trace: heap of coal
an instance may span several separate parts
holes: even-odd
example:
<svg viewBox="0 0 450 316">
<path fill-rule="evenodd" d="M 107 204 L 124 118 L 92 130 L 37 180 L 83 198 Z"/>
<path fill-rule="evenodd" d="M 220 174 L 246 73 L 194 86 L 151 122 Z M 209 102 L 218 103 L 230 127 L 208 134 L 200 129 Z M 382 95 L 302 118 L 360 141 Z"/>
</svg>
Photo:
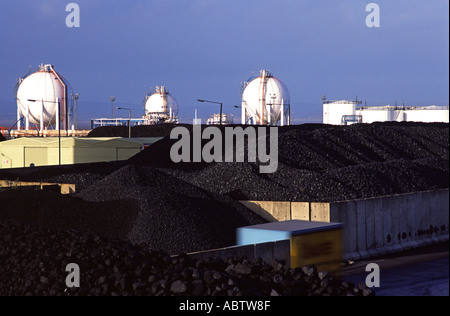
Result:
<svg viewBox="0 0 450 316">
<path fill-rule="evenodd" d="M 111 174 L 75 196 L 87 201 L 96 202 L 107 202 L 112 200 L 130 200 L 138 204 L 138 215 L 128 235 L 128 240 L 134 243 L 146 243 L 151 249 L 162 249 L 172 254 L 231 246 L 235 244 L 235 234 L 236 228 L 265 222 L 262 219 L 229 197 L 220 195 L 204 190 L 150 167 L 127 165 Z"/>
<path fill-rule="evenodd" d="M 147 255 L 157 254 L 158 259 L 170 255 L 234 245 L 236 228 L 265 222 L 236 200 L 313 201 L 332 201 L 364 198 L 445 188 L 449 188 L 449 125 L 434 123 L 378 123 L 369 125 L 335 126 L 312 124 L 279 128 L 278 169 L 274 174 L 260 174 L 258 163 L 172 163 L 169 150 L 176 141 L 166 137 L 127 161 L 78 165 L 0 170 L 0 179 L 56 183 L 76 183 L 78 194 L 64 197 L 51 189 L 44 192 L 28 188 L 0 189 L 0 269 L 10 269 L 9 273 L 0 272 L 0 283 L 9 285 L 3 290 L 10 294 L 61 293 L 60 285 L 51 274 L 51 270 L 60 271 L 62 265 L 72 259 L 76 249 L 80 248 L 79 259 L 89 272 L 89 288 L 77 294 L 148 294 L 148 288 L 126 276 L 142 270 L 126 257 L 127 247 L 139 247 L 139 251 L 151 251 Z M 180 271 L 176 271 L 176 278 L 171 274 L 151 291 L 152 295 L 204 293 L 211 295 L 219 284 L 202 285 L 204 291 L 194 292 L 194 278 L 180 279 Z M 296 292 L 289 283 L 294 272 L 286 270 L 277 280 L 285 279 L 284 286 L 265 285 L 263 294 L 285 294 Z M 173 126 L 141 127 L 140 137 L 167 136 Z M 333 294 L 348 293 L 337 285 L 330 290 Z M 100 262 L 96 259 L 102 252 L 113 258 Z M 316 290 L 307 289 L 308 295 L 319 289 L 316 281 L 307 280 Z M 236 293 L 254 293 L 241 284 Z M 36 271 L 34 259 L 43 263 L 41 274 Z M 227 266 L 245 263 L 243 258 L 231 263 L 223 259 Z M 223 270 L 213 268 L 223 276 L 230 277 Z M 93 239 L 82 234 L 94 234 L 100 236 Z M 197 264 L 186 263 L 189 271 Z M 226 296 L 231 288 L 224 286 Z M 10 219 L 17 221 L 18 225 L 12 225 Z M 170 272 L 164 268 L 160 275 Z M 140 281 L 150 283 L 148 278 Z M 120 265 L 115 267 L 114 260 Z"/>
<path fill-rule="evenodd" d="M 94 184 L 106 176 L 126 165 L 124 161 L 117 162 L 106 162 L 71 165 L 53 166 L 32 167 L 13 169 L 0 169 L 0 179 L 5 180 L 50 183 L 66 183 L 75 184 L 77 191 L 83 190 Z"/>
<path fill-rule="evenodd" d="M 177 140 L 166 138 L 157 143 L 150 149 L 142 152 L 129 160 L 131 164 L 154 167 L 201 188 L 239 200 L 306 201 L 330 202 L 440 189 L 449 187 L 449 125 L 440 123 L 376 123 L 347 126 L 336 126 L 312 124 L 279 128 L 278 158 L 279 162 L 277 172 L 270 174 L 260 174 L 258 163 L 172 163 L 170 157 L 170 149 Z"/>
<path fill-rule="evenodd" d="M 56 196 L 33 195 L 34 203 L 22 193 L 17 193 L 17 198 L 0 212 L 0 218 L 15 218 L 21 220 L 40 217 L 39 223 L 47 227 L 57 227 L 97 233 L 92 224 L 108 223 L 100 230 L 102 236 L 117 238 L 135 243 L 147 243 L 152 249 L 161 249 L 171 254 L 202 250 L 233 245 L 235 241 L 235 231 L 237 227 L 258 224 L 265 221 L 240 204 L 237 200 L 308 201 L 333 201 L 355 199 L 438 189 L 449 187 L 449 125 L 437 123 L 378 123 L 347 126 L 335 126 L 316 124 L 309 124 L 279 128 L 278 169 L 274 174 L 260 174 L 257 163 L 173 163 L 170 157 L 170 149 L 177 140 L 166 137 L 127 161 L 55 167 L 25 168 L 21 170 L 0 170 L 0 178 L 4 179 L 56 183 L 74 183 L 77 187 L 77 195 L 66 198 L 63 208 L 57 193 L 48 193 Z M 167 135 L 173 126 L 168 125 L 141 127 L 142 136 Z M 92 219 L 87 215 L 92 208 L 104 209 L 112 206 L 113 212 L 121 213 L 120 222 L 114 223 L 107 212 L 92 212 Z M 77 226 L 62 218 L 78 218 Z M 61 215 L 57 216 L 46 216 L 46 212 Z M 78 206 L 87 212 L 77 212 Z M 0 197 L 5 196 L 6 192 L 0 192 Z"/>
<path fill-rule="evenodd" d="M 71 230 L 60 232 L 19 223 L 15 221 L 0 222 L 0 295 L 27 296 L 198 296 L 371 296 L 376 294 L 364 285 L 356 286 L 352 283 L 336 279 L 327 272 L 318 272 L 314 266 L 306 266 L 302 268 L 290 269 L 281 262 L 275 265 L 270 265 L 257 258 L 253 263 L 241 257 L 232 257 L 223 259 L 193 260 L 183 255 L 173 258 L 163 252 L 150 250 L 146 247 L 111 240 L 88 234 L 80 235 Z M 67 287 L 66 283 L 70 270 L 66 271 L 67 265 L 75 263 L 79 266 L 80 288 Z"/>
</svg>

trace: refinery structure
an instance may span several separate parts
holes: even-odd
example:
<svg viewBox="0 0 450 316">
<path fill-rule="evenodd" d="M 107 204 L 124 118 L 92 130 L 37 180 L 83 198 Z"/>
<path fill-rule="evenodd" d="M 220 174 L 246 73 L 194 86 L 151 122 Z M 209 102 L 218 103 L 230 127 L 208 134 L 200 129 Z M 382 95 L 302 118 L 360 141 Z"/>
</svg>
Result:
<svg viewBox="0 0 450 316">
<path fill-rule="evenodd" d="M 217 113 L 211 115 L 210 118 L 207 119 L 206 124 L 207 125 L 229 125 L 234 124 L 234 118 L 232 114 L 228 114 L 224 113 L 222 115 Z"/>
<path fill-rule="evenodd" d="M 41 64 L 36 71 L 31 71 L 23 77 L 19 79 L 16 89 L 17 115 L 17 130 L 29 130 L 33 127 L 41 131 L 52 129 L 59 130 L 62 122 L 62 130 L 74 129 L 75 123 L 73 112 L 73 104 L 70 103 L 74 98 L 70 84 L 59 74 L 55 71 L 53 66 L 49 64 Z"/>
<path fill-rule="evenodd" d="M 150 94 L 146 95 L 144 102 L 145 104 L 145 114 L 143 117 L 144 121 L 144 125 L 150 125 L 162 123 L 178 123 L 178 103 L 173 95 L 169 93 L 168 89 L 164 86 L 157 86 L 154 92 L 150 92 Z"/>
<path fill-rule="evenodd" d="M 8 130 L 8 136 L 21 136 L 28 135 L 55 136 L 60 134 L 60 130 L 65 131 L 64 136 L 83 136 L 82 132 L 77 130 L 77 102 L 80 94 L 74 94 L 69 82 L 55 70 L 51 64 L 41 64 L 37 69 L 31 70 L 19 80 L 16 86 L 17 120 L 16 124 Z M 289 90 L 285 84 L 268 70 L 261 70 L 257 76 L 253 76 L 244 82 L 241 87 L 241 106 L 234 106 L 241 109 L 241 124 L 246 125 L 258 125 L 285 126 L 291 124 L 291 103 Z M 323 124 L 346 125 L 358 123 L 367 123 L 391 121 L 401 122 L 405 121 L 428 122 L 449 122 L 449 107 L 431 106 L 420 107 L 403 105 L 371 106 L 364 105 L 361 100 L 328 100 L 322 96 Z M 122 110 L 129 110 L 129 118 L 114 118 L 114 105 L 115 97 L 110 97 L 113 104 L 112 118 L 99 118 L 91 120 L 91 129 L 104 126 L 128 126 L 151 125 L 166 123 L 178 124 L 179 105 L 176 99 L 165 86 L 157 86 L 146 94 L 142 103 L 145 112 L 139 118 L 132 118 L 130 108 L 118 108 Z M 235 120 L 232 114 L 222 113 L 222 102 L 213 102 L 221 105 L 221 113 L 214 113 L 204 122 L 208 125 L 225 125 L 234 124 Z"/>
<path fill-rule="evenodd" d="M 91 120 L 91 127 L 92 129 L 105 126 L 125 126 L 129 124 L 132 126 L 149 125 L 167 123 L 178 124 L 178 114 L 179 106 L 177 101 L 173 95 L 168 90 L 165 86 L 156 86 L 155 90 L 150 89 L 150 93 L 146 94 L 143 101 L 143 106 L 145 110 L 144 115 L 140 118 L 99 118 Z"/>
<path fill-rule="evenodd" d="M 358 100 L 327 100 L 323 96 L 323 123 L 334 125 L 348 125 L 358 123 L 364 123 L 368 124 L 376 122 L 423 122 L 427 123 L 436 122 L 442 122 L 449 123 L 449 106 L 413 106 L 399 105 L 373 106 L 362 105 L 362 101 Z"/>
<path fill-rule="evenodd" d="M 281 126 L 290 125 L 291 120 L 290 111 L 290 96 L 289 91 L 285 84 L 280 80 L 276 78 L 267 70 L 261 70 L 258 77 L 253 76 L 242 85 L 241 90 L 241 110 L 242 114 L 241 119 L 243 125 L 262 125 Z M 178 123 L 178 116 L 179 106 L 177 101 L 165 86 L 157 86 L 155 90 L 146 95 L 143 102 L 145 113 L 141 118 L 99 118 L 91 121 L 91 128 L 95 128 L 105 126 L 118 126 L 130 124 L 133 126 L 142 125 L 152 125 L 164 123 Z M 235 123 L 234 116 L 230 113 L 213 113 L 206 121 L 206 125 L 229 125 Z M 221 102 L 212 102 L 219 104 Z"/>
<path fill-rule="evenodd" d="M 288 89 L 283 82 L 276 78 L 268 70 L 262 70 L 257 78 L 250 78 L 243 86 L 241 105 L 242 113 L 242 124 L 247 125 L 278 125 L 282 126 L 286 125 L 290 125 L 290 97 Z"/>
</svg>

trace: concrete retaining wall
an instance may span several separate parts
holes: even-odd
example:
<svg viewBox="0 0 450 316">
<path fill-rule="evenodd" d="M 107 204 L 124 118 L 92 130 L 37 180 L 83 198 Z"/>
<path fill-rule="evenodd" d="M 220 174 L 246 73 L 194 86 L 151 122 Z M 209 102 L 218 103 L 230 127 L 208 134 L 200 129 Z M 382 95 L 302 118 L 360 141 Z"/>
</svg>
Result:
<svg viewBox="0 0 450 316">
<path fill-rule="evenodd" d="M 328 222 L 344 223 L 343 245 L 344 259 L 351 260 L 366 258 L 371 256 L 384 254 L 444 241 L 449 239 L 449 188 L 435 191 L 418 192 L 414 193 L 359 200 L 327 203 L 303 202 L 281 202 L 241 201 L 242 204 L 269 221 L 280 221 L 294 219 Z"/>
<path fill-rule="evenodd" d="M 0 180 L 0 187 L 11 188 L 11 187 L 15 187 L 28 186 L 37 187 L 43 190 L 47 187 L 57 187 L 59 186 L 61 190 L 61 194 L 72 194 L 76 193 L 76 188 L 75 184 L 59 184 L 51 183 L 29 182 L 14 181 L 6 180 Z"/>
<path fill-rule="evenodd" d="M 343 244 L 346 259 L 353 259 L 366 258 L 371 256 L 400 251 L 447 240 L 449 239 L 449 189 L 444 190 L 423 192 L 372 199 L 345 202 L 331 203 L 328 220 L 332 222 L 341 222 L 345 224 Z"/>
<path fill-rule="evenodd" d="M 282 221 L 294 219 L 299 220 L 310 220 L 310 202 L 290 202 L 268 201 L 240 201 L 241 205 L 242 204 L 263 218 L 270 222 Z"/>
</svg>

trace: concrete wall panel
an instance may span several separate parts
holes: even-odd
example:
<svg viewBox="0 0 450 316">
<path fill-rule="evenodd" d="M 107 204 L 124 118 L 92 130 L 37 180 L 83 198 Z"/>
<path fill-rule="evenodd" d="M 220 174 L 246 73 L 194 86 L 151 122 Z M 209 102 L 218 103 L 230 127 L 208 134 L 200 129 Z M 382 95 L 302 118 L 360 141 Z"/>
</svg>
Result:
<svg viewBox="0 0 450 316">
<path fill-rule="evenodd" d="M 328 203 L 310 202 L 311 208 L 311 221 L 326 222 L 330 222 L 330 203 Z"/>
<path fill-rule="evenodd" d="M 357 234 L 357 246 L 358 252 L 361 258 L 366 258 L 370 256 L 367 250 L 366 219 L 366 204 L 364 200 L 356 201 L 356 220 L 357 224 L 356 228 Z"/>
<path fill-rule="evenodd" d="M 311 220 L 310 215 L 310 203 L 306 202 L 291 202 L 291 219 L 294 220 L 304 220 L 309 221 Z"/>
<path fill-rule="evenodd" d="M 386 254 L 387 252 L 385 245 L 385 240 L 384 218 L 384 214 L 383 203 L 381 199 L 373 199 L 371 201 L 374 217 L 374 231 L 375 245 L 374 249 L 369 249 L 369 253 L 373 254 L 373 252 L 380 254 Z"/>
</svg>

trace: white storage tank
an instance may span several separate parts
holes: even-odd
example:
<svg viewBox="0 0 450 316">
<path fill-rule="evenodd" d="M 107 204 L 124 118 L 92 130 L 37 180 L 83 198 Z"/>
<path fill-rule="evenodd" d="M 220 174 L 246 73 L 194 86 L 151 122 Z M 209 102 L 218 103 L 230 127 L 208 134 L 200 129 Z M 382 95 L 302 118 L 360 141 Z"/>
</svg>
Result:
<svg viewBox="0 0 450 316">
<path fill-rule="evenodd" d="M 361 108 L 357 109 L 357 114 L 362 116 L 362 123 L 366 123 L 368 124 L 376 122 L 383 122 L 390 121 L 391 115 L 391 113 L 392 112 L 380 107 L 363 107 L 365 108 Z M 395 113 L 392 114 L 393 115 L 395 115 Z"/>
<path fill-rule="evenodd" d="M 395 107 L 395 108 L 388 110 L 388 114 L 387 121 L 397 122 L 401 122 L 404 121 L 404 117 L 405 117 L 403 109 Z"/>
<path fill-rule="evenodd" d="M 357 114 L 362 116 L 362 123 L 385 122 L 401 122 L 405 121 L 412 122 L 422 122 L 426 123 L 437 122 L 449 122 L 449 111 L 448 107 L 443 107 L 431 106 L 425 107 L 403 106 L 391 106 L 373 106 L 358 108 L 357 110 Z"/>
<path fill-rule="evenodd" d="M 251 81 L 244 84 L 244 89 L 242 95 L 242 124 L 255 125 L 290 125 L 290 97 L 288 89 L 283 82 L 276 78 L 267 70 L 262 70 L 259 77 L 252 79 Z"/>
<path fill-rule="evenodd" d="M 440 106 L 430 106 L 426 107 L 417 107 L 413 109 L 409 109 L 405 110 L 405 116 L 408 121 L 427 122 L 440 122 L 449 123 L 449 108 Z"/>
<path fill-rule="evenodd" d="M 359 115 L 356 112 L 356 106 L 362 102 L 357 100 L 352 101 L 348 100 L 335 100 L 335 101 L 323 99 L 323 123 L 325 124 L 338 125 L 342 125 L 343 118 L 345 117 Z"/>
<path fill-rule="evenodd" d="M 62 77 L 54 70 L 52 65 L 48 64 L 39 66 L 39 70 L 23 78 L 19 79 L 19 83 L 16 96 L 17 103 L 18 129 L 21 129 L 20 121 L 23 117 L 25 120 L 26 130 L 30 129 L 30 124 L 34 124 L 42 130 L 46 129 L 55 124 L 57 129 L 61 128 L 59 122 L 63 121 L 64 125 L 64 129 L 68 128 L 68 117 L 69 119 L 67 96 L 67 85 Z"/>
<path fill-rule="evenodd" d="M 427 123 L 436 122 L 440 122 L 449 123 L 449 106 L 426 106 L 422 107 L 414 106 L 393 106 L 389 105 L 383 106 L 361 106 L 362 101 L 350 101 L 346 100 L 334 101 L 329 101 L 323 96 L 323 123 L 335 125 L 347 125 L 349 120 L 354 116 L 359 119 L 358 123 L 364 123 L 368 124 L 376 122 L 423 122 Z"/>
<path fill-rule="evenodd" d="M 147 94 L 145 101 L 145 114 L 144 118 L 146 119 L 148 124 L 167 123 L 178 123 L 178 103 L 174 97 L 169 92 L 164 86 L 157 86 L 154 93 Z"/>
</svg>

